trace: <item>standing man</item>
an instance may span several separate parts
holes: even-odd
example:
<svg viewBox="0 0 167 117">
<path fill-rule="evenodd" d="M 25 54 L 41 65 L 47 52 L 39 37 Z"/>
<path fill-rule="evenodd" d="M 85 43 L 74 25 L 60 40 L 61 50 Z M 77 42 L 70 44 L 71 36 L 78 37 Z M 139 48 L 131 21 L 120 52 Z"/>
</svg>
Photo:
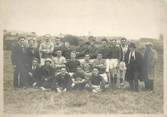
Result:
<svg viewBox="0 0 167 117">
<path fill-rule="evenodd" d="M 121 41 L 120 50 L 121 48 L 121 54 L 119 67 L 120 73 L 120 85 L 123 86 L 124 86 L 125 77 L 126 71 L 126 69 L 125 58 L 128 51 L 128 47 L 127 40 L 126 38 L 122 38 Z"/>
<path fill-rule="evenodd" d="M 126 58 L 128 58 L 124 61 L 126 61 L 127 72 L 126 73 L 126 79 L 129 83 L 130 85 L 130 89 L 134 91 L 139 91 L 139 86 L 138 82 L 139 78 L 141 80 L 142 75 L 143 59 L 142 55 L 138 52 L 136 51 L 136 47 L 134 43 L 130 43 L 129 46 L 129 48 L 130 52 L 128 53 Z"/>
<path fill-rule="evenodd" d="M 12 63 L 14 66 L 15 71 L 14 72 L 14 87 L 26 87 L 28 85 L 26 81 L 27 79 L 27 67 L 28 63 L 27 58 L 27 52 L 25 46 L 25 37 L 19 37 L 17 45 L 12 49 L 11 58 Z"/>
<path fill-rule="evenodd" d="M 44 36 L 44 40 L 45 38 L 44 42 L 41 43 L 39 49 L 41 61 L 41 65 L 43 65 L 46 58 L 51 58 L 52 56 L 53 51 L 54 49 L 54 45 L 50 40 L 50 35 L 48 34 Z"/>
<path fill-rule="evenodd" d="M 110 77 L 112 85 L 113 86 L 115 87 L 117 85 L 118 81 L 118 75 L 117 71 L 119 70 L 117 70 L 121 55 L 120 47 L 117 45 L 117 40 L 116 39 L 112 39 L 111 42 L 109 56 L 110 60 L 109 61 L 109 65 Z"/>
<path fill-rule="evenodd" d="M 158 56 L 157 58 L 157 53 L 155 49 L 153 49 L 153 47 L 152 43 L 147 43 L 145 47 L 144 56 L 144 63 L 145 79 L 145 88 L 151 90 L 155 89 L 154 88 L 154 82 L 155 72 L 155 68 L 157 60 Z"/>
<path fill-rule="evenodd" d="M 38 58 L 40 63 L 40 59 L 39 50 L 37 48 L 36 42 L 36 38 L 34 37 L 33 37 L 32 38 L 28 40 L 28 44 L 27 53 L 29 65 L 31 65 L 34 58 Z"/>
</svg>

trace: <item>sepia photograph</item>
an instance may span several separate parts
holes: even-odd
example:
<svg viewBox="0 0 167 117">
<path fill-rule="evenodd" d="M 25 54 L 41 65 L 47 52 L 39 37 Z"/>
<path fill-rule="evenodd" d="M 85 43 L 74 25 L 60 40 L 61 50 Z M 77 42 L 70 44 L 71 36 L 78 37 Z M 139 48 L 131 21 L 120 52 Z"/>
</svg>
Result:
<svg viewBox="0 0 167 117">
<path fill-rule="evenodd" d="M 16 0 L 0 0 L 0 12 L 2 16 L 1 20 L 3 24 L 2 32 L 3 62 L 3 113 L 11 115 L 16 114 L 66 114 L 131 114 L 129 115 L 138 114 L 164 114 L 165 109 L 165 75 L 165 58 L 165 41 L 167 37 L 163 28 L 167 22 L 167 18 L 165 15 L 165 10 L 167 7 L 167 1 L 163 0 L 67 0 Z"/>
</svg>

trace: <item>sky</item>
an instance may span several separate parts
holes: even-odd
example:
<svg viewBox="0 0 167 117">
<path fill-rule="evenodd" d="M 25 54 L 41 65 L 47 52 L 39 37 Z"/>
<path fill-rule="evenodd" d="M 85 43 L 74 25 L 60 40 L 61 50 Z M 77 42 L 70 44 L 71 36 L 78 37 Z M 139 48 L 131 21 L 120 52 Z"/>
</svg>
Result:
<svg viewBox="0 0 167 117">
<path fill-rule="evenodd" d="M 161 0 L 1 0 L 0 12 L 2 17 L 1 19 L 3 24 L 3 28 L 9 30 L 24 31 L 31 32 L 35 32 L 40 35 L 49 33 L 50 34 L 56 35 L 60 33 L 66 34 L 81 35 L 87 35 L 89 31 L 93 36 L 124 36 L 128 38 L 133 38 L 133 39 L 142 37 L 157 38 L 161 32 L 161 23 L 162 19 L 161 10 L 162 5 Z"/>
</svg>

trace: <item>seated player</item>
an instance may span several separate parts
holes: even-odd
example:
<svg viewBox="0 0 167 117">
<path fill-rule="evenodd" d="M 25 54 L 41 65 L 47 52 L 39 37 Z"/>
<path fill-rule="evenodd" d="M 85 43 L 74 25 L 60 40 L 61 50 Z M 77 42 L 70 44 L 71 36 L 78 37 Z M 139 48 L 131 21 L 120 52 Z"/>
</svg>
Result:
<svg viewBox="0 0 167 117">
<path fill-rule="evenodd" d="M 57 74 L 55 80 L 56 78 L 56 84 L 57 88 L 55 89 L 57 89 L 57 93 L 58 91 L 59 93 L 69 91 L 72 83 L 71 77 L 70 76 L 66 69 L 67 68 L 61 68 L 61 70 L 59 74 Z"/>
<path fill-rule="evenodd" d="M 52 81 L 53 76 L 54 78 L 54 69 L 51 65 L 52 61 L 50 58 L 48 58 L 45 60 L 45 64 L 41 67 L 40 71 L 41 79 L 41 87 L 39 87 L 43 90 L 47 90 L 45 89 L 50 88 Z"/>
<path fill-rule="evenodd" d="M 61 50 L 57 50 L 56 53 L 57 54 L 56 57 L 51 58 L 53 59 L 54 67 L 56 71 L 56 73 L 59 73 L 62 67 L 63 69 L 65 67 L 66 59 L 66 58 L 62 56 L 62 51 Z"/>
<path fill-rule="evenodd" d="M 38 58 L 34 58 L 32 62 L 32 65 L 28 66 L 28 74 L 29 78 L 28 78 L 30 82 L 28 83 L 32 86 L 35 87 L 39 87 L 41 81 L 40 80 L 40 74 L 39 59 Z"/>
<path fill-rule="evenodd" d="M 71 58 L 68 62 L 67 60 L 66 66 L 67 70 L 70 74 L 71 75 L 76 72 L 77 67 L 81 66 L 80 65 L 80 63 L 76 58 L 76 53 L 75 52 L 71 52 Z"/>
<path fill-rule="evenodd" d="M 87 54 L 86 56 L 85 54 L 85 59 L 84 60 L 81 64 L 81 68 L 85 71 L 86 75 L 89 76 L 91 75 L 92 69 L 93 68 L 92 64 L 90 60 L 90 56 Z"/>
<path fill-rule="evenodd" d="M 89 80 L 89 88 L 90 88 L 92 92 L 96 93 L 102 91 L 103 90 L 105 86 L 105 82 L 101 75 L 99 74 L 99 70 L 96 68 L 94 68 L 92 72 L 92 74 Z"/>
<path fill-rule="evenodd" d="M 73 77 L 73 82 L 72 87 L 74 87 L 74 89 L 79 89 L 80 90 L 84 89 L 86 84 L 88 80 L 86 76 L 84 71 L 83 71 L 81 67 L 77 67 L 77 69 L 75 73 L 74 73 L 72 77 Z"/>
</svg>

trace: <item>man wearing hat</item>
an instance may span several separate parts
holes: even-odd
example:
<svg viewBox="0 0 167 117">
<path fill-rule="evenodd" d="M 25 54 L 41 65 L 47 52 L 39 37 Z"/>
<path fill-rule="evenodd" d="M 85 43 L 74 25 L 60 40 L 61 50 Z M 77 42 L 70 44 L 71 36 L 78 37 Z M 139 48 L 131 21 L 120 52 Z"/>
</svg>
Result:
<svg viewBox="0 0 167 117">
<path fill-rule="evenodd" d="M 46 58 L 51 58 L 52 56 L 52 55 L 54 48 L 54 44 L 50 41 L 50 37 L 51 38 L 49 34 L 48 34 L 44 36 L 44 40 L 45 38 L 44 42 L 41 43 L 39 49 L 41 61 L 42 66 L 43 65 Z"/>
<path fill-rule="evenodd" d="M 142 77 L 143 73 L 142 75 L 143 62 L 143 58 L 142 55 L 138 52 L 136 51 L 136 47 L 134 43 L 130 43 L 129 46 L 129 50 L 130 50 L 128 54 L 125 56 L 127 56 L 125 60 L 127 69 L 126 75 L 126 79 L 129 83 L 130 87 L 131 90 L 135 91 L 139 91 L 139 87 L 138 80 L 142 80 L 143 76 Z"/>
<path fill-rule="evenodd" d="M 47 88 L 51 88 L 52 82 L 52 80 L 54 76 L 55 70 L 54 69 L 51 65 L 52 61 L 50 58 L 46 58 L 48 59 L 45 59 L 45 63 L 44 64 L 41 68 L 40 70 L 41 82 L 41 88 L 42 90 L 46 90 Z"/>
<path fill-rule="evenodd" d="M 147 42 L 149 43 L 146 43 L 144 53 L 144 65 L 145 81 L 145 88 L 149 90 L 153 90 L 154 86 L 154 82 L 153 84 L 154 81 L 155 73 L 155 68 L 158 57 L 157 56 L 157 52 L 154 48 L 153 50 L 153 44 L 151 42 Z"/>
<path fill-rule="evenodd" d="M 22 87 L 26 86 L 26 81 L 27 77 L 26 73 L 27 73 L 26 67 L 28 63 L 27 60 L 27 53 L 25 45 L 25 37 L 21 37 L 23 36 L 19 37 L 17 44 L 15 47 L 13 47 L 11 55 L 11 59 L 12 63 L 14 66 L 15 71 L 14 72 L 14 87 Z"/>
</svg>

